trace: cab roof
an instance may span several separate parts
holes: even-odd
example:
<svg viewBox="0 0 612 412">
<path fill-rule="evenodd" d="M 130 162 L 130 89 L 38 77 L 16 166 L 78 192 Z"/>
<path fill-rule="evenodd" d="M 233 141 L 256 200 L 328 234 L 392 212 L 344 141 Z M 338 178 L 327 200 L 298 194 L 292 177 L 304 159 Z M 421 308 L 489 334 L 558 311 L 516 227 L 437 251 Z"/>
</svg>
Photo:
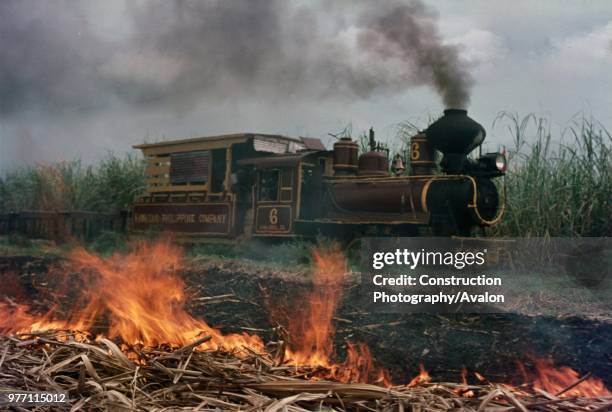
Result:
<svg viewBox="0 0 612 412">
<path fill-rule="evenodd" d="M 255 133 L 237 133 L 235 134 L 230 134 L 200 137 L 194 138 L 170 140 L 160 142 L 135 145 L 133 148 L 142 150 L 145 154 L 158 155 L 170 153 L 227 148 L 236 143 L 244 143 L 252 141 L 256 150 L 261 151 L 281 154 L 282 153 L 294 153 L 306 150 L 324 150 L 325 148 L 320 139 L 314 138 L 290 137 L 282 135 Z"/>
</svg>

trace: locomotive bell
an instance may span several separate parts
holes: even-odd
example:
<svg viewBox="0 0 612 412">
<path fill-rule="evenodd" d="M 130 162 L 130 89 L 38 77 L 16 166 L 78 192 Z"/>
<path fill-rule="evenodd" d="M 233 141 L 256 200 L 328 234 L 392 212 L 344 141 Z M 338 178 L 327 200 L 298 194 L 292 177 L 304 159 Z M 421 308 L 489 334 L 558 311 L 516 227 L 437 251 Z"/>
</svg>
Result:
<svg viewBox="0 0 612 412">
<path fill-rule="evenodd" d="M 484 127 L 469 117 L 466 110 L 460 109 L 446 109 L 443 116 L 430 125 L 426 131 L 427 139 L 430 144 L 436 149 L 443 153 L 444 157 L 441 166 L 448 172 L 461 172 L 465 162 L 467 154 L 477 147 L 483 142 L 486 135 Z"/>
</svg>

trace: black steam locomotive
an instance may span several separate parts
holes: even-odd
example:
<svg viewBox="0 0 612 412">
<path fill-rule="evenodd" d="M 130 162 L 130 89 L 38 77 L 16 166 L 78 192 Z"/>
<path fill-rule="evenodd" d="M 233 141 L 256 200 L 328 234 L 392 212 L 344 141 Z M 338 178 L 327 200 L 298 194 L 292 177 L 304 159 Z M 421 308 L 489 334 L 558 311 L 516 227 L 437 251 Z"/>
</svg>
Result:
<svg viewBox="0 0 612 412">
<path fill-rule="evenodd" d="M 342 138 L 334 144 L 333 150 L 327 150 L 318 139 L 247 133 L 179 140 L 134 146 L 142 150 L 147 160 L 147 193 L 132 206 L 131 228 L 135 231 L 166 230 L 188 238 L 227 238 L 312 236 L 318 234 L 352 237 L 367 236 L 472 235 L 477 229 L 497 224 L 503 213 L 503 200 L 493 179 L 506 173 L 506 157 L 499 153 L 489 153 L 474 160 L 467 155 L 482 144 L 486 133 L 482 126 L 467 116 L 466 110 L 449 109 L 426 130 L 412 137 L 408 158 L 410 173 L 405 172 L 401 156 L 396 156 L 390 171 L 388 152 L 380 147 L 370 134 L 370 151 L 359 155 L 358 144 L 349 138 Z M 438 151 L 443 157 L 437 162 Z"/>
</svg>

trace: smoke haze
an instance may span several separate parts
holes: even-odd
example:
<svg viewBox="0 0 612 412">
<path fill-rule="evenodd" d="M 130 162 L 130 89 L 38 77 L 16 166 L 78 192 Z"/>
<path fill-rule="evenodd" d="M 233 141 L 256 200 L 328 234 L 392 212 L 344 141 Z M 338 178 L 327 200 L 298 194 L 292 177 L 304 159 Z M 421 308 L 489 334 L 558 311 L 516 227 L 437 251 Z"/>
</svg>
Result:
<svg viewBox="0 0 612 412">
<path fill-rule="evenodd" d="M 147 2 L 131 8 L 135 29 L 125 50 L 118 50 L 101 71 L 111 82 L 117 95 L 133 104 L 175 103 L 189 105 L 196 99 L 208 96 L 224 97 L 256 92 L 271 98 L 295 94 L 309 97 L 338 98 L 366 98 L 377 92 L 401 91 L 415 85 L 432 85 L 441 95 L 445 104 L 463 107 L 468 104 L 471 79 L 462 69 L 457 48 L 443 44 L 437 32 L 435 16 L 420 2 L 395 3 L 381 14 L 378 3 L 364 3 L 355 24 L 356 49 L 351 47 L 350 40 L 329 36 L 319 26 L 312 11 L 305 7 L 291 7 L 289 2 L 276 0 L 240 0 L 234 1 L 183 2 L 175 1 Z"/>
<path fill-rule="evenodd" d="M 353 6 L 326 6 L 332 17 L 326 26 L 318 22 L 314 9 L 280 0 L 147 1 L 126 3 L 125 9 L 130 25 L 123 35 L 115 36 L 94 20 L 88 2 L 56 0 L 47 2 L 9 0 L 0 2 L 0 119 L 21 119 L 18 135 L 23 135 L 31 116 L 71 117 L 79 121 L 113 106 L 122 105 L 128 110 L 169 109 L 180 116 L 202 102 L 214 102 L 254 95 L 263 102 L 294 96 L 312 101 L 319 99 L 344 101 L 391 93 L 401 93 L 414 86 L 427 85 L 438 91 L 446 105 L 465 107 L 469 100 L 470 76 L 462 70 L 457 47 L 443 45 L 437 31 L 435 15 L 418 1 L 386 3 L 382 11 L 378 2 L 357 3 Z M 23 148 L 16 134 L 10 146 Z"/>
<path fill-rule="evenodd" d="M 418 110 L 439 114 L 441 107 L 468 107 L 471 89 L 487 82 L 492 95 L 478 98 L 488 110 L 494 95 L 505 95 L 498 106 L 489 110 L 511 109 L 506 100 L 514 91 L 530 89 L 499 81 L 500 75 L 479 76 L 476 86 L 472 73 L 477 69 L 502 70 L 503 62 L 518 62 L 507 54 L 529 49 L 525 47 L 505 48 L 504 39 L 484 26 L 473 29 L 472 20 L 461 24 L 452 42 L 441 35 L 437 10 L 416 0 L 362 1 L 209 0 L 205 1 L 153 0 L 109 0 L 101 3 L 82 0 L 3 0 L 0 6 L 0 169 L 14 164 L 103 154 L 106 150 L 128 150 L 131 144 L 171 137 L 193 137 L 216 133 L 252 131 L 323 136 L 354 120 L 360 129 L 404 120 Z M 578 59 L 573 55 L 600 39 L 609 51 L 611 24 L 598 20 L 594 30 L 590 19 L 574 39 L 552 43 L 561 53 L 535 63 L 511 68 L 517 84 L 528 84 L 529 80 L 549 64 L 553 73 L 547 79 L 559 80 L 559 69 L 573 70 L 572 75 L 605 66 L 596 52 Z M 501 27 L 517 41 L 548 47 L 551 43 L 514 28 L 514 22 L 534 18 L 517 8 L 517 19 L 506 22 L 495 9 L 492 27 Z M 564 87 L 549 87 L 543 96 L 553 102 L 574 101 L 575 93 Z M 442 2 L 437 7 L 446 7 L 445 18 L 464 11 L 466 7 Z M 525 94 L 515 96 L 521 111 L 527 100 Z M 594 101 L 594 107 L 607 107 L 604 96 Z M 554 95 L 551 91 L 569 94 L 572 99 Z M 428 96 L 428 90 L 436 91 L 438 99 Z M 558 24 L 566 28 L 570 20 Z M 587 59 L 590 64 L 574 64 Z M 488 9 L 480 3 L 479 12 Z"/>
</svg>

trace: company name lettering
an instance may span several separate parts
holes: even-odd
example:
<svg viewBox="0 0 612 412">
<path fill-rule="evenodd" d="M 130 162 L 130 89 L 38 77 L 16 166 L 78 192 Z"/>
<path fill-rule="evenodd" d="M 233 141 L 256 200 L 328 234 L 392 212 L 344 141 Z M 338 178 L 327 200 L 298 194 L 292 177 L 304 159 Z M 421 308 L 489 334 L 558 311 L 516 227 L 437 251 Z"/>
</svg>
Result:
<svg viewBox="0 0 612 412">
<path fill-rule="evenodd" d="M 227 220 L 227 214 L 160 214 L 138 213 L 134 215 L 134 222 L 138 224 L 184 224 L 195 223 L 218 224 L 225 224 Z"/>
</svg>

